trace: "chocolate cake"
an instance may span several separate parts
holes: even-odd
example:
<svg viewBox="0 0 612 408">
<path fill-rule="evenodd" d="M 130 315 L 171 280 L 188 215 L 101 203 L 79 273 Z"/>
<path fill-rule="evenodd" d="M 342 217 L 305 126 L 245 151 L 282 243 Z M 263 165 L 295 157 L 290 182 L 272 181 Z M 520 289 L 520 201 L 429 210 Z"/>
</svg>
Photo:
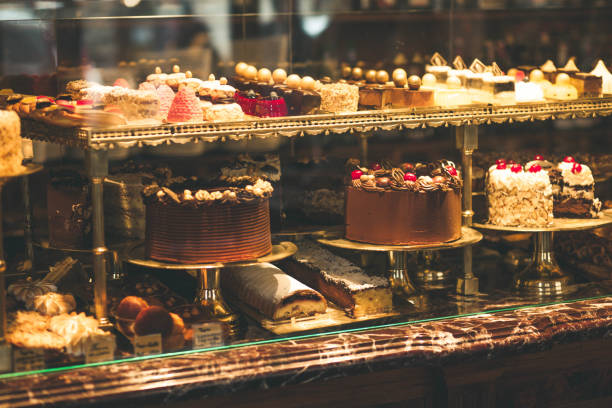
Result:
<svg viewBox="0 0 612 408">
<path fill-rule="evenodd" d="M 379 276 L 371 276 L 365 273 L 363 269 L 349 261 L 336 255 L 313 242 L 308 240 L 304 240 L 297 243 L 298 251 L 293 258 L 283 263 L 283 268 L 287 273 L 308 286 L 318 291 L 335 304 L 345 309 L 348 314 L 355 317 L 389 311 L 392 306 L 392 293 L 387 279 Z"/>
<path fill-rule="evenodd" d="M 273 188 L 269 183 L 260 179 L 255 180 L 246 177 L 235 181 L 235 185 L 227 185 L 207 188 L 196 180 L 176 182 L 169 181 L 168 186 L 150 185 L 143 191 L 146 208 L 145 250 L 146 256 L 152 259 L 182 263 L 199 263 L 230 262 L 254 259 L 271 252 L 269 201 Z"/>
<path fill-rule="evenodd" d="M 76 172 L 68 169 L 51 171 L 51 179 L 47 187 L 47 205 L 49 236 L 49 242 L 52 247 L 77 249 L 90 248 L 92 227 L 91 220 L 91 204 L 87 179 Z"/>
<path fill-rule="evenodd" d="M 384 162 L 384 167 L 377 163 L 373 164 L 370 169 L 352 163 L 351 182 L 346 188 L 345 222 L 347 239 L 375 244 L 392 245 L 405 245 L 453 241 L 461 237 L 461 190 L 462 182 L 453 163 L 442 161 L 437 163 L 411 165 L 405 162 L 400 169 Z"/>
</svg>

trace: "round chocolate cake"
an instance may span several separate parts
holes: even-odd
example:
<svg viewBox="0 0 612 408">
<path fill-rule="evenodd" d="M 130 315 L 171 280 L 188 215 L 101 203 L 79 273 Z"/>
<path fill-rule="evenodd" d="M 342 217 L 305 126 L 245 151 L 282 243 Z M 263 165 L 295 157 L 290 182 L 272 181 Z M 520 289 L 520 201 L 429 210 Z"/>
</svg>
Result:
<svg viewBox="0 0 612 408">
<path fill-rule="evenodd" d="M 196 190 L 185 189 L 178 193 L 175 185 L 173 188 L 152 186 L 145 189 L 146 217 L 145 249 L 147 257 L 157 260 L 181 263 L 200 263 L 231 262 L 255 259 L 271 252 L 271 242 L 269 208 L 269 200 L 272 190 L 270 183 L 258 179 L 254 184 L 249 184 L 243 187 L 230 187 L 218 189 Z"/>
<path fill-rule="evenodd" d="M 461 238 L 461 180 L 453 164 L 449 162 L 413 165 L 405 162 L 401 167 L 373 164 L 370 169 L 359 167 L 357 163 L 352 163 L 351 182 L 346 188 L 345 211 L 346 239 L 375 244 L 390 245 L 404 245 L 438 243 L 452 241 Z"/>
</svg>

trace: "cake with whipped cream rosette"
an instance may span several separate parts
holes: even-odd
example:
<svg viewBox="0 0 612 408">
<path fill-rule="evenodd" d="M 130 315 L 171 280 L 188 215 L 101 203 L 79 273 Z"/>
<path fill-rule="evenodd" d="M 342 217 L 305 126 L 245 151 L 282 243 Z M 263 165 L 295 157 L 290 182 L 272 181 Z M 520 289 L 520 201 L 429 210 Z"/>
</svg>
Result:
<svg viewBox="0 0 612 408">
<path fill-rule="evenodd" d="M 564 160 L 556 165 L 546 160 L 540 155 L 536 155 L 534 159 L 526 164 L 524 169 L 520 164 L 500 159 L 488 170 L 486 185 L 487 200 L 490 223 L 503 226 L 542 227 L 550 226 L 555 218 L 596 218 L 601 208 L 601 203 L 594 195 L 594 180 L 590 169 L 587 165 L 578 163 L 571 156 L 567 156 Z"/>
<path fill-rule="evenodd" d="M 389 163 L 374 163 L 368 168 L 360 166 L 358 161 L 350 160 L 351 178 L 350 184 L 346 187 L 345 202 L 346 239 L 376 244 L 391 245 L 406 245 L 447 242 L 461 238 L 461 191 L 462 181 L 457 170 L 452 162 L 440 161 L 433 163 L 404 163 L 399 167 L 395 167 Z"/>
<path fill-rule="evenodd" d="M 599 199 L 595 197 L 594 190 L 594 179 L 591 169 L 585 164 L 578 163 L 572 156 L 566 156 L 563 161 L 555 165 L 543 159 L 542 155 L 537 155 L 533 161 L 526 165 L 536 164 L 548 170 L 553 192 L 554 207 L 553 211 L 555 217 L 578 218 L 595 218 L 597 217 L 602 205 Z"/>
<path fill-rule="evenodd" d="M 499 159 L 496 164 L 490 167 L 487 175 L 486 186 L 489 222 L 499 226 L 544 227 L 551 225 L 553 220 L 553 193 L 551 183 L 547 172 L 539 164 L 534 164 L 525 170 L 520 164 Z"/>
</svg>

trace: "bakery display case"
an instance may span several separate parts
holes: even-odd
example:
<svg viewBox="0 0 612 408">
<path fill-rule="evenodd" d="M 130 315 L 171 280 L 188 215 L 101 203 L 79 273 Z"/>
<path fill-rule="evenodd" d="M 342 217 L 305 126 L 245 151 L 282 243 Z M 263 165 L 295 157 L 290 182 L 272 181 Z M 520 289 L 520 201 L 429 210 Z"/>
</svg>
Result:
<svg viewBox="0 0 612 408">
<path fill-rule="evenodd" d="M 0 81 L 2 181 L 4 252 L 0 250 L 0 403 L 8 406 L 67 405 L 203 404 L 336 406 L 361 400 L 361 406 L 518 406 L 528 401 L 543 405 L 563 399 L 554 392 L 605 405 L 612 392 L 606 380 L 612 322 L 611 201 L 609 134 L 612 97 L 610 6 L 605 1 L 523 0 L 274 1 L 268 0 L 186 1 L 124 0 L 99 2 L 7 2 L 0 7 L 3 49 Z M 594 380 L 590 387 L 575 379 L 588 371 Z M 552 375 L 564 384 L 542 383 L 538 376 Z M 531 358 L 544 360 L 541 371 L 531 369 Z M 288 401 L 285 392 L 295 392 L 301 399 Z"/>
</svg>

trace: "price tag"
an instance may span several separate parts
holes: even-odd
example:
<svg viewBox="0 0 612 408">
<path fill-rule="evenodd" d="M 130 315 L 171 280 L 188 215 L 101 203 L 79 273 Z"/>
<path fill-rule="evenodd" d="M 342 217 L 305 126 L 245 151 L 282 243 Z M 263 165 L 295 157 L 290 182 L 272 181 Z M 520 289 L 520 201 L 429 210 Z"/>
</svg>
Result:
<svg viewBox="0 0 612 408">
<path fill-rule="evenodd" d="M 87 364 L 113 360 L 116 346 L 115 335 L 94 335 L 89 338 L 85 345 L 85 360 Z"/>
<path fill-rule="evenodd" d="M 134 352 L 136 356 L 141 356 L 157 354 L 162 354 L 162 338 L 161 334 L 157 333 L 157 334 L 146 335 L 142 336 L 136 336 L 133 342 L 134 348 Z"/>
<path fill-rule="evenodd" d="M 14 372 L 30 371 L 44 369 L 45 367 L 44 351 L 41 349 L 24 349 L 16 348 L 13 352 L 13 364 Z"/>
<path fill-rule="evenodd" d="M 12 348 L 10 344 L 2 344 L 0 347 L 0 373 L 10 372 L 12 369 Z"/>
<path fill-rule="evenodd" d="M 224 337 L 223 324 L 216 322 L 210 322 L 192 325 L 193 333 L 193 349 L 199 349 L 220 346 L 224 345 Z"/>
</svg>

